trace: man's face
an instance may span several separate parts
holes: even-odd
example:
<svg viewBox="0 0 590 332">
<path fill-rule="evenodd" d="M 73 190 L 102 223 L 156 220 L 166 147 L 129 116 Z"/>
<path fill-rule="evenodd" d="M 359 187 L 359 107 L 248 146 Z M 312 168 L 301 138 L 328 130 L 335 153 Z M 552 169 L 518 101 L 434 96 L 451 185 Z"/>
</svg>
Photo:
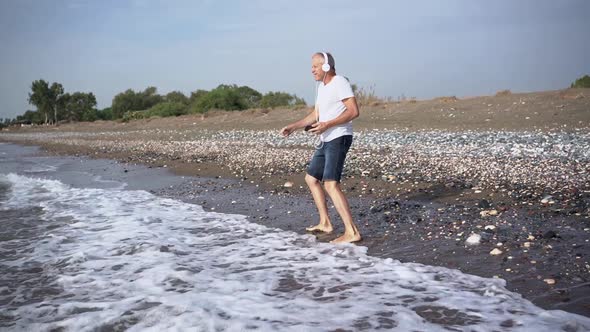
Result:
<svg viewBox="0 0 590 332">
<path fill-rule="evenodd" d="M 323 63 L 323 58 L 317 55 L 312 57 L 312 73 L 316 81 L 320 81 L 324 77 L 324 73 L 321 68 Z"/>
</svg>

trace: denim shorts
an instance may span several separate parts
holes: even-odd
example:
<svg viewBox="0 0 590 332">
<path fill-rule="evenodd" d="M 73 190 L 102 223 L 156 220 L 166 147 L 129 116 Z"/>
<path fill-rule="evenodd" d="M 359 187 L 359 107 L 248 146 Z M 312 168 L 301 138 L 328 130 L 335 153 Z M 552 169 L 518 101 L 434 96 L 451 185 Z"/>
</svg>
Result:
<svg viewBox="0 0 590 332">
<path fill-rule="evenodd" d="M 307 169 L 306 173 L 320 181 L 340 181 L 346 156 L 353 139 L 352 135 L 346 135 L 334 139 L 328 142 L 324 142 L 322 147 L 316 150 Z"/>
</svg>

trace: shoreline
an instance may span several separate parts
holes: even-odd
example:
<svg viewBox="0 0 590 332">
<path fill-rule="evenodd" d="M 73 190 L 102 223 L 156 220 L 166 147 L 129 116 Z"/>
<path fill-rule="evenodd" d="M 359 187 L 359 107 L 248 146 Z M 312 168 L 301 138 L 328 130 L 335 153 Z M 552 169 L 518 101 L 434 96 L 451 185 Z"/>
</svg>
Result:
<svg viewBox="0 0 590 332">
<path fill-rule="evenodd" d="M 590 317 L 590 111 L 590 89 L 567 89 L 556 91 L 508 94 L 459 99 L 453 97 L 413 102 L 396 102 L 361 106 L 361 116 L 354 121 L 355 139 L 346 161 L 342 185 L 363 238 L 359 245 L 367 247 L 371 256 L 445 267 L 488 278 L 498 277 L 506 280 L 506 287 L 545 309 L 559 309 Z M 181 177 L 172 187 L 149 189 L 152 193 L 200 205 L 208 211 L 246 215 L 248 220 L 273 228 L 305 234 L 305 227 L 316 223 L 317 211 L 303 179 L 306 164 L 312 153 L 309 136 L 298 133 L 288 140 L 277 139 L 277 132 L 283 125 L 307 114 L 307 108 L 229 112 L 216 111 L 200 116 L 183 116 L 176 118 L 152 118 L 125 123 L 113 122 L 73 123 L 55 127 L 27 128 L 0 132 L 0 141 L 41 146 L 45 154 L 109 159 L 120 161 L 112 168 L 119 178 L 137 183 L 138 188 L 149 187 L 131 175 L 134 165 L 157 177 L 165 169 Z M 342 224 L 329 203 L 335 229 L 334 235 L 317 237 L 320 242 L 328 242 L 342 231 Z M 472 233 L 480 237 L 479 245 L 466 245 Z M 498 256 L 490 254 L 495 249 L 502 251 Z"/>
<path fill-rule="evenodd" d="M 589 221 L 583 217 L 573 218 L 563 213 L 555 213 L 550 206 L 514 206 L 503 201 L 507 196 L 464 195 L 465 191 L 474 192 L 471 188 L 436 186 L 429 184 L 415 185 L 408 196 L 390 197 L 379 180 L 348 178 L 343 180 L 355 219 L 364 238 L 359 245 L 368 247 L 368 254 L 379 257 L 457 269 L 463 272 L 484 277 L 499 277 L 505 279 L 507 289 L 516 292 L 544 309 L 559 309 L 590 317 L 590 291 L 587 266 Z M 272 180 L 262 173 L 252 173 L 238 177 L 228 169 L 212 163 L 188 164 L 180 161 L 161 158 L 137 163 L 138 158 L 128 153 L 115 154 L 49 144 L 41 144 L 43 154 L 117 160 L 123 168 L 136 164 L 160 170 L 166 168 L 178 176 L 187 176 L 179 185 L 150 192 L 154 194 L 200 205 L 208 211 L 246 215 L 250 221 L 270 227 L 306 234 L 304 230 L 316 216 L 315 207 L 304 186 L 302 173 Z M 335 232 L 331 235 L 317 237 L 319 241 L 328 242 L 342 231 L 342 225 L 330 203 L 330 214 L 334 220 Z M 482 234 L 482 244 L 475 246 L 465 246 L 465 238 L 471 233 Z M 497 216 L 481 217 L 481 211 L 499 211 Z M 501 248 L 505 253 L 495 257 L 488 253 L 495 248 Z M 286 179 L 295 183 L 292 188 L 282 187 Z M 553 279 L 557 282 L 550 286 L 544 279 Z M 352 195 L 357 191 L 356 186 L 361 187 L 361 195 Z M 430 189 L 416 190 L 420 186 Z M 363 190 L 371 187 L 378 190 Z"/>
</svg>

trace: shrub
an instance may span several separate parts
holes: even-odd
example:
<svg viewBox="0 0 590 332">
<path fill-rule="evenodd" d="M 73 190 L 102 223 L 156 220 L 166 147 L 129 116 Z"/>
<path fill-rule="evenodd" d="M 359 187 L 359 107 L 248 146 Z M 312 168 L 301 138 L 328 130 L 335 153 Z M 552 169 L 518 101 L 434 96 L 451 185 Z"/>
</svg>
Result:
<svg viewBox="0 0 590 332">
<path fill-rule="evenodd" d="M 378 97 L 375 93 L 374 89 L 374 85 L 372 85 L 368 88 L 363 87 L 359 88 L 356 84 L 352 84 L 351 86 L 356 99 L 359 106 L 364 105 L 374 105 L 387 102 L 390 102 L 390 98 L 384 98 Z"/>
<path fill-rule="evenodd" d="M 121 119 L 123 122 L 127 122 L 132 120 L 136 120 L 145 118 L 145 111 L 129 111 L 125 112 L 121 118 Z"/>
<path fill-rule="evenodd" d="M 582 76 L 584 77 L 579 78 L 573 83 L 570 86 L 570 88 L 590 88 L 590 76 L 586 75 Z"/>
<path fill-rule="evenodd" d="M 301 98 L 297 97 L 296 95 L 292 95 L 284 92 L 269 92 L 264 95 L 260 101 L 259 106 L 263 108 L 270 108 L 290 106 L 299 105 L 305 105 L 305 101 Z"/>
<path fill-rule="evenodd" d="M 221 85 L 197 99 L 195 103 L 191 105 L 190 110 L 189 108 L 190 113 L 204 113 L 211 109 L 232 110 L 243 110 L 248 108 L 248 101 L 242 97 L 238 90 L 237 86 Z"/>
<path fill-rule="evenodd" d="M 508 96 L 512 94 L 510 90 L 506 89 L 507 90 L 502 90 L 497 92 L 495 95 L 496 97 L 501 96 Z"/>
<path fill-rule="evenodd" d="M 152 107 L 146 111 L 144 117 L 147 118 L 155 116 L 166 117 L 173 116 L 177 116 L 187 114 L 188 109 L 187 105 L 182 102 L 175 101 L 177 102 L 165 102 L 157 104 Z"/>
</svg>

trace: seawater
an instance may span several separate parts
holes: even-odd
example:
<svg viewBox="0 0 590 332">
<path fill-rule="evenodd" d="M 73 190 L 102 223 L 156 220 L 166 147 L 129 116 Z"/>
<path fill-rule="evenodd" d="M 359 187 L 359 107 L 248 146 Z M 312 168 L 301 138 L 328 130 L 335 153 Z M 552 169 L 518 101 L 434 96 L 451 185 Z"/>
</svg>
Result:
<svg viewBox="0 0 590 332">
<path fill-rule="evenodd" d="M 456 270 L 371 257 L 362 246 L 319 243 L 312 237 L 250 223 L 245 216 L 206 212 L 199 206 L 157 196 L 143 190 L 129 190 L 126 184 L 87 173 L 87 182 L 65 180 L 74 172 L 88 172 L 83 166 L 78 169 L 58 158 L 46 158 L 18 154 L 13 146 L 0 143 L 0 243 L 0 330 L 19 331 L 292 331 L 382 330 L 417 331 L 590 331 L 590 319 L 561 311 L 548 311 L 537 307 L 517 294 L 505 289 L 503 280 L 476 277 Z"/>
</svg>

